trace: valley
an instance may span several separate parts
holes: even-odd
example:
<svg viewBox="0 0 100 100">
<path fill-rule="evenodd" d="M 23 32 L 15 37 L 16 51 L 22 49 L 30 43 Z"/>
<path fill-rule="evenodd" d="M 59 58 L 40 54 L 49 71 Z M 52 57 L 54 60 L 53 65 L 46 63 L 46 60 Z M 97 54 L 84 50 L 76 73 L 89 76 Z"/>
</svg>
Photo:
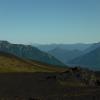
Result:
<svg viewBox="0 0 100 100">
<path fill-rule="evenodd" d="M 19 44 L 12 44 L 6 41 L 1 41 L 0 44 L 0 99 L 3 100 L 90 100 L 99 100 L 100 98 L 100 74 L 99 70 L 97 71 L 87 68 L 79 66 L 76 66 L 72 67 L 65 64 L 52 55 L 43 51 L 42 51 L 37 48 L 31 46 Z M 88 53 L 85 53 L 85 54 L 81 56 L 85 58 L 81 60 L 85 63 L 86 58 L 91 61 L 91 60 L 92 59 L 97 60 L 98 58 L 98 67 L 99 65 L 99 47 Z M 59 54 L 62 56 L 66 55 L 69 59 L 72 55 L 76 55 L 75 51 L 77 51 L 80 56 L 80 52 L 76 50 L 72 51 L 59 48 L 57 48 L 52 50 L 53 54 L 54 52 L 54 55 L 56 50 L 56 55 Z M 91 55 L 91 59 L 87 58 Z M 93 64 L 93 62 L 92 61 L 91 64 L 91 68 Z M 64 52 L 68 52 L 69 53 L 64 53 Z M 79 61 L 78 64 L 80 64 Z M 67 62 L 67 57 L 66 60 Z"/>
</svg>

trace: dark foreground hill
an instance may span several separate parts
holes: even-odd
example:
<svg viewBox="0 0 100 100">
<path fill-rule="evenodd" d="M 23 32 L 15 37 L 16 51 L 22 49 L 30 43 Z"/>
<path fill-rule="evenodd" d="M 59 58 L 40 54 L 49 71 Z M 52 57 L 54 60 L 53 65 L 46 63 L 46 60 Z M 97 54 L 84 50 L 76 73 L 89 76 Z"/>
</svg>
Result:
<svg viewBox="0 0 100 100">
<path fill-rule="evenodd" d="M 67 68 L 65 69 L 54 66 L 52 66 L 35 61 L 25 60 L 22 59 L 18 57 L 7 53 L 1 52 L 0 55 L 0 100 L 100 100 L 100 86 L 99 88 L 100 83 L 99 78 L 98 72 L 96 77 L 95 74 L 95 73 L 86 69 L 77 68 Z"/>
<path fill-rule="evenodd" d="M 76 69 L 72 69 L 72 70 L 61 73 L 50 73 L 46 72 L 36 73 L 0 73 L 0 100 L 100 100 L 100 86 L 95 84 L 95 80 L 93 77 L 91 78 L 88 75 L 88 78 L 82 77 L 79 78 L 78 75 L 75 74 L 76 73 Z M 93 74 L 87 73 L 91 76 Z M 78 72 L 78 70 L 77 70 L 77 74 L 81 71 Z M 92 82 L 92 84 L 88 84 L 91 82 Z M 83 73 L 79 74 L 82 75 L 82 74 Z M 84 80 L 87 79 L 89 80 Z M 88 79 L 89 77 L 90 79 Z M 71 71 L 73 72 L 70 72 Z M 72 76 L 69 76 L 70 75 Z"/>
<path fill-rule="evenodd" d="M 27 59 L 39 61 L 45 63 L 52 65 L 64 66 L 65 65 L 54 57 L 50 55 L 47 53 L 43 52 L 36 48 L 30 45 L 16 44 L 12 44 L 7 41 L 0 41 L 0 51 L 7 52 L 22 58 Z"/>
</svg>

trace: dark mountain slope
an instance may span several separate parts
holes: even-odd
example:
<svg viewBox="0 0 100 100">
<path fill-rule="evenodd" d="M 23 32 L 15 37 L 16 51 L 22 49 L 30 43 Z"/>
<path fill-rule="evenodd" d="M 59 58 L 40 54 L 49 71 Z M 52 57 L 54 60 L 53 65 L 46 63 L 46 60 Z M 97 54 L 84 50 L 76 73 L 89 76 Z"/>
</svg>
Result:
<svg viewBox="0 0 100 100">
<path fill-rule="evenodd" d="M 84 55 L 74 59 L 69 62 L 70 64 L 79 65 L 86 66 L 92 69 L 99 70 L 100 70 L 100 47 L 98 48 L 97 48 L 94 50 Z"/>
<path fill-rule="evenodd" d="M 29 59 L 38 61 L 49 64 L 54 65 L 63 66 L 65 65 L 54 57 L 50 55 L 47 53 L 43 52 L 36 48 L 31 46 L 32 45 L 28 45 L 16 44 L 12 44 L 6 41 L 0 41 L 0 51 L 7 52 L 17 56 L 25 59 Z"/>
<path fill-rule="evenodd" d="M 48 52 L 48 53 L 52 55 L 61 61 L 66 64 L 68 64 L 68 61 L 77 57 L 81 55 L 82 53 L 82 51 L 76 50 L 68 50 L 60 48 L 56 48 L 52 50 Z"/>
<path fill-rule="evenodd" d="M 95 50 L 95 49 L 100 47 L 100 42 L 96 43 L 95 43 L 91 45 L 91 46 L 84 50 L 84 53 L 87 53 L 91 51 Z"/>
<path fill-rule="evenodd" d="M 78 50 L 82 50 L 82 51 L 86 49 L 92 45 L 93 44 L 87 44 L 81 43 L 78 43 L 74 44 L 42 44 L 44 45 L 40 44 L 38 44 L 34 45 L 36 44 L 32 45 L 38 47 L 40 50 L 45 51 L 47 52 L 52 50 L 56 48 L 60 48 L 69 50 L 73 50 L 77 49 Z"/>
</svg>

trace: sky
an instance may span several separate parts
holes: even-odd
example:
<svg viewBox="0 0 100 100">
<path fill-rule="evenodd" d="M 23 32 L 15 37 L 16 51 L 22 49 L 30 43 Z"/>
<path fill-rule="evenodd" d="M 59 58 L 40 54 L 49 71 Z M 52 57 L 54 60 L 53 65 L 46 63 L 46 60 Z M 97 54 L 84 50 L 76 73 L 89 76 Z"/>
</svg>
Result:
<svg viewBox="0 0 100 100">
<path fill-rule="evenodd" d="M 89 43 L 100 42 L 100 0 L 0 0 L 0 40 L 6 40 L 15 43 L 23 43 L 27 44 L 34 43 L 46 44 L 51 43 Z"/>
</svg>

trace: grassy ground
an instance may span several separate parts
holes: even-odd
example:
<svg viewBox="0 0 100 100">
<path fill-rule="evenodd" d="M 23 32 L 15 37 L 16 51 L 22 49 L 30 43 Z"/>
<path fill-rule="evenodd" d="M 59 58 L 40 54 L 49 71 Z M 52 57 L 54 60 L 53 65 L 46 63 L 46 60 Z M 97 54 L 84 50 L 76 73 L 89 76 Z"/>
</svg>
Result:
<svg viewBox="0 0 100 100">
<path fill-rule="evenodd" d="M 33 61 L 19 59 L 15 57 L 0 56 L 0 72 L 52 72 L 59 71 L 63 71 L 66 69 L 64 68 L 55 67 L 48 65 L 43 64 Z"/>
</svg>

